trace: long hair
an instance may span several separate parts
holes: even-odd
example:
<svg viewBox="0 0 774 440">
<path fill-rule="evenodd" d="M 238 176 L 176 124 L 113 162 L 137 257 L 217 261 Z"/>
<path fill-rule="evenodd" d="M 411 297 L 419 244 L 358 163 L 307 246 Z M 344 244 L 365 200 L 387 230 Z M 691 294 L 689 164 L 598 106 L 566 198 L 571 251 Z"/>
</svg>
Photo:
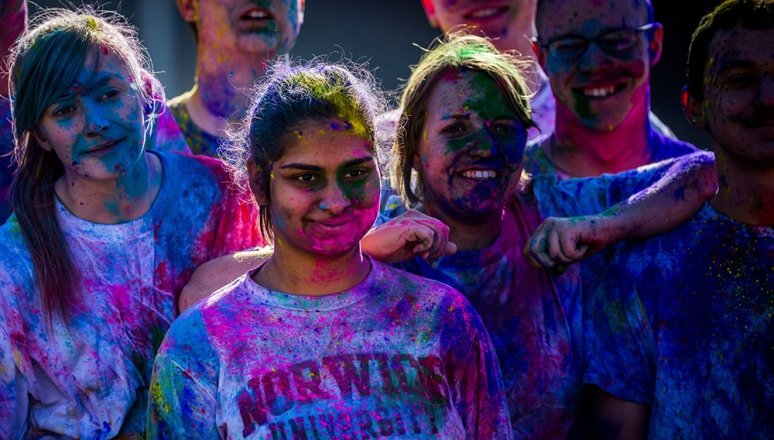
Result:
<svg viewBox="0 0 774 440">
<path fill-rule="evenodd" d="M 268 75 L 254 88 L 250 100 L 251 104 L 240 126 L 228 133 L 228 141 L 220 150 L 220 155 L 227 162 L 236 182 L 248 182 L 247 164 L 250 160 L 258 171 L 253 186 L 267 202 L 260 210 L 260 226 L 262 234 L 270 242 L 273 238 L 273 228 L 269 206 L 271 163 L 281 157 L 292 143 L 294 129 L 304 122 L 334 118 L 340 118 L 351 132 L 370 141 L 378 158 L 375 124 L 375 119 L 385 109 L 384 98 L 372 75 L 365 68 L 344 62 L 337 64 L 316 59 L 302 64 L 279 60 L 270 67 Z"/>
<path fill-rule="evenodd" d="M 393 144 L 391 158 L 391 184 L 399 193 L 404 202 L 409 206 L 419 203 L 424 190 L 422 176 L 413 170 L 413 157 L 419 152 L 419 145 L 426 119 L 427 103 L 437 81 L 445 72 L 462 70 L 477 71 L 487 74 L 501 89 L 509 105 L 523 123 L 525 129 L 535 126 L 531 118 L 530 95 L 523 69 L 528 68 L 528 63 L 510 54 L 498 50 L 488 39 L 462 32 L 451 34 L 444 39 L 438 39 L 430 50 L 424 54 L 419 63 L 413 67 L 412 72 L 404 88 L 400 103 L 402 111 L 398 121 L 398 130 Z"/>
<path fill-rule="evenodd" d="M 73 263 L 71 253 L 58 221 L 55 202 L 55 183 L 65 172 L 63 165 L 54 152 L 44 150 L 38 142 L 36 132 L 37 126 L 46 108 L 57 100 L 72 84 L 84 66 L 89 53 L 99 58 L 101 53 L 111 53 L 124 62 L 137 85 L 143 101 L 146 119 L 146 132 L 151 129 L 151 123 L 164 99 L 163 91 L 158 81 L 149 73 L 150 65 L 133 29 L 117 14 L 96 13 L 92 10 L 74 11 L 56 9 L 47 11 L 33 19 L 32 29 L 23 35 L 12 51 L 9 69 L 15 146 L 14 159 L 18 167 L 11 186 L 12 207 L 30 252 L 43 307 L 50 322 L 55 314 L 67 318 L 69 305 L 80 290 L 80 275 Z"/>
</svg>

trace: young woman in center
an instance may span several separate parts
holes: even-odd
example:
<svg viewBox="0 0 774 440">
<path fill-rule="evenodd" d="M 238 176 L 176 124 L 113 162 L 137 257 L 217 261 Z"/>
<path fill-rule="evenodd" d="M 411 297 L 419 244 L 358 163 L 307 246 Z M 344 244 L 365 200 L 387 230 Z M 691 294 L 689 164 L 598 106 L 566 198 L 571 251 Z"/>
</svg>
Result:
<svg viewBox="0 0 774 440">
<path fill-rule="evenodd" d="M 198 438 L 367 438 L 510 438 L 511 434 L 499 370 L 492 346 L 478 315 L 462 295 L 447 286 L 388 267 L 361 253 L 360 242 L 378 215 L 380 186 L 373 118 L 383 109 L 368 73 L 323 63 L 304 66 L 279 65 L 255 94 L 241 131 L 235 136 L 230 153 L 236 173 L 247 173 L 251 188 L 261 208 L 261 230 L 274 239 L 274 254 L 264 263 L 184 313 L 170 328 L 156 360 L 152 382 L 148 431 L 150 438 L 176 438 L 182 434 Z"/>
</svg>

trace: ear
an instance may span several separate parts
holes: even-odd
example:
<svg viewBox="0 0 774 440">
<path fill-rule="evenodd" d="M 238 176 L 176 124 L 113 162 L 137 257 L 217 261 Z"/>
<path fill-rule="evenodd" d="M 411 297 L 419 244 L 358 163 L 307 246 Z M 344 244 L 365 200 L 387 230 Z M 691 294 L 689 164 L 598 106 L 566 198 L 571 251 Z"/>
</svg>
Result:
<svg viewBox="0 0 774 440">
<path fill-rule="evenodd" d="M 436 15 L 434 6 L 432 0 L 421 0 L 422 5 L 424 9 L 426 16 L 431 27 L 435 28 L 439 27 L 439 24 Z"/>
<path fill-rule="evenodd" d="M 536 39 L 532 39 L 531 44 L 532 50 L 541 68 L 545 70 L 546 59 L 546 55 L 544 52 L 542 47 Z"/>
<path fill-rule="evenodd" d="M 649 47 L 650 67 L 654 67 L 660 59 L 662 53 L 664 32 L 663 27 L 661 23 L 654 23 L 654 27 L 651 31 L 651 37 L 649 43 Z"/>
<path fill-rule="evenodd" d="M 184 20 L 189 23 L 196 23 L 198 16 L 198 0 L 177 0 L 177 6 L 179 11 L 181 15 Z"/>
<path fill-rule="evenodd" d="M 261 180 L 261 169 L 250 159 L 248 159 L 247 168 L 248 166 L 248 179 L 250 188 L 258 205 L 260 206 L 264 206 L 268 204 L 268 200 L 266 196 L 266 190 L 269 188 L 264 189 Z"/>
<path fill-rule="evenodd" d="M 681 105 L 683 113 L 686 118 L 695 128 L 706 129 L 706 119 L 703 110 L 703 101 L 700 101 L 692 97 L 688 91 L 687 86 L 683 86 L 681 93 Z"/>
<path fill-rule="evenodd" d="M 31 135 L 42 149 L 46 151 L 51 152 L 53 149 L 51 145 L 45 137 L 36 129 L 31 131 L 30 135 Z"/>
<path fill-rule="evenodd" d="M 412 169 L 418 173 L 421 169 L 421 159 L 419 153 L 415 153 L 412 159 Z"/>
</svg>

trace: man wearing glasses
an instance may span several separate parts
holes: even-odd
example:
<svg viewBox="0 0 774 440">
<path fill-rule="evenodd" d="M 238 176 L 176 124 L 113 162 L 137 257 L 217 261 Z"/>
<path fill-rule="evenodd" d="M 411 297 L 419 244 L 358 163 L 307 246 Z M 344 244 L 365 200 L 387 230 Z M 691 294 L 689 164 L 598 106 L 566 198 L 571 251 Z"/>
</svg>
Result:
<svg viewBox="0 0 774 440">
<path fill-rule="evenodd" d="M 554 134 L 527 151 L 525 168 L 534 175 L 547 174 L 563 177 L 585 177 L 619 172 L 696 151 L 692 145 L 671 138 L 668 130 L 650 112 L 650 71 L 660 58 L 664 32 L 660 23 L 653 22 L 653 12 L 650 0 L 619 1 L 615 0 L 539 0 L 536 19 L 538 37 L 534 40 L 533 48 L 549 79 L 556 101 L 556 117 Z"/>
</svg>

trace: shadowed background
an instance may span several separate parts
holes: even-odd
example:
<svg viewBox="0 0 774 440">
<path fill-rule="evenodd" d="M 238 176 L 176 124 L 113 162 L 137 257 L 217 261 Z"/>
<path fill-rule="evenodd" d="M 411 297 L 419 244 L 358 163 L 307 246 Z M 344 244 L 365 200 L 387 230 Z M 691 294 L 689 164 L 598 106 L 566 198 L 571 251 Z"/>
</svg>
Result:
<svg viewBox="0 0 774 440">
<path fill-rule="evenodd" d="M 409 66 L 417 62 L 422 52 L 416 45 L 427 48 L 439 32 L 428 25 L 419 0 L 307 0 L 304 24 L 292 56 L 304 58 L 336 52 L 345 54 L 356 61 L 366 61 L 388 91 L 399 87 L 409 75 Z M 190 29 L 180 17 L 174 0 L 151 0 L 95 1 L 79 0 L 79 3 L 99 5 L 106 9 L 119 11 L 138 27 L 140 36 L 152 59 L 159 78 L 164 85 L 169 98 L 191 89 L 195 63 L 194 39 Z M 679 104 L 679 94 L 684 81 L 684 68 L 690 36 L 701 16 L 719 4 L 721 0 L 653 0 L 656 19 L 664 24 L 665 40 L 662 58 L 652 74 L 652 106 L 656 114 L 669 125 L 679 137 L 704 148 L 708 147 L 708 136 L 688 124 L 682 116 Z M 42 8 L 66 4 L 61 0 L 38 0 L 29 6 L 31 15 Z"/>
</svg>

